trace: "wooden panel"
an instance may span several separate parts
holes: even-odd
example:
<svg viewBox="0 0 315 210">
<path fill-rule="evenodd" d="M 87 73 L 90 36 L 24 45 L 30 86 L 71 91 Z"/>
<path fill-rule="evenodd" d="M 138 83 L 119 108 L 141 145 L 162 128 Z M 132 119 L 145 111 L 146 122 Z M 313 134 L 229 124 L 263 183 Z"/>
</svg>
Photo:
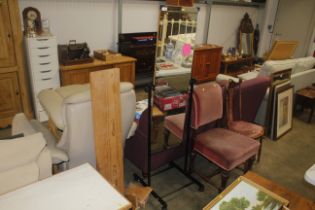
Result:
<svg viewBox="0 0 315 210">
<path fill-rule="evenodd" d="M 166 0 L 166 5 L 179 6 L 185 6 L 189 7 L 193 6 L 194 0 Z"/>
<path fill-rule="evenodd" d="M 130 82 L 134 84 L 135 80 L 135 64 L 132 62 L 130 63 L 116 64 L 115 67 L 120 69 L 120 81 Z"/>
<path fill-rule="evenodd" d="M 0 67 L 8 67 L 16 65 L 14 48 L 12 37 L 11 27 L 10 22 L 11 24 L 9 13 L 9 9 L 8 5 L 7 0 L 1 0 L 0 3 L 0 54 Z M 0 68 L 0 72 L 2 72 L 1 70 Z"/>
<path fill-rule="evenodd" d="M 84 84 L 89 82 L 89 70 L 79 70 L 75 71 L 61 72 L 62 77 L 61 80 L 63 87 L 64 85 L 79 84 Z"/>
<path fill-rule="evenodd" d="M 123 153 L 121 119 L 120 93 L 119 74 L 119 68 L 100 71 L 95 71 L 90 74 L 91 91 L 93 122 L 96 159 L 96 166 L 98 170 L 120 193 L 124 194 L 124 176 Z"/>
<path fill-rule="evenodd" d="M 216 77 L 220 70 L 221 54 L 221 50 L 223 49 L 219 47 L 203 47 L 195 50 L 194 55 L 192 71 L 192 77 L 199 81 L 215 80 Z"/>
<path fill-rule="evenodd" d="M 17 76 L 15 72 L 10 73 L 0 74 L 0 93 L 1 91 L 0 98 L 0 119 L 10 118 L 20 111 L 21 109 L 20 100 L 19 89 L 18 85 Z"/>
</svg>

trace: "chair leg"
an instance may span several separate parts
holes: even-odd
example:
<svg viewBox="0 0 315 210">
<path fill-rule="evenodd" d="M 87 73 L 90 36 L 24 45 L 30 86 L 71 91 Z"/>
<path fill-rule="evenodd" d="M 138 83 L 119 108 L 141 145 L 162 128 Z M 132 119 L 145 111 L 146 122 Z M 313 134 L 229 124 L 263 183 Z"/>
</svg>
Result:
<svg viewBox="0 0 315 210">
<path fill-rule="evenodd" d="M 164 129 L 164 147 L 165 149 L 169 148 L 169 143 L 168 140 L 169 142 L 170 131 L 168 129 Z"/>
<path fill-rule="evenodd" d="M 260 161 L 261 154 L 263 143 L 264 136 L 263 138 L 263 136 L 259 138 L 260 145 L 257 157 L 257 163 L 261 162 Z"/>
<path fill-rule="evenodd" d="M 219 193 L 220 193 L 225 189 L 229 178 L 230 172 L 228 171 L 223 170 L 221 173 L 221 187 L 219 189 Z"/>
<path fill-rule="evenodd" d="M 250 158 L 246 161 L 244 170 L 244 174 L 250 170 L 251 170 L 251 169 L 256 158 L 254 157 L 256 156 L 254 156 Z"/>
</svg>

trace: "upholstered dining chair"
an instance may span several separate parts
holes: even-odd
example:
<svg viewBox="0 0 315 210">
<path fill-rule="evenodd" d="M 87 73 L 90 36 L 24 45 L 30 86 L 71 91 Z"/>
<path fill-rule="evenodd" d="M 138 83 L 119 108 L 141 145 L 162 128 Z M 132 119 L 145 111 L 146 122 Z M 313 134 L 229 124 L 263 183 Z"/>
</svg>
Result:
<svg viewBox="0 0 315 210">
<path fill-rule="evenodd" d="M 205 158 L 216 165 L 221 169 L 221 185 L 219 188 L 220 193 L 225 188 L 231 171 L 238 166 L 246 162 L 246 166 L 244 172 L 247 172 L 251 167 L 255 159 L 255 157 L 259 149 L 259 143 L 251 138 L 242 135 L 227 129 L 209 125 L 214 124 L 223 118 L 223 92 L 221 86 L 214 82 L 208 82 L 206 83 L 196 85 L 193 89 L 193 104 L 191 113 L 191 127 L 192 133 L 190 138 L 192 144 L 191 167 L 193 166 L 196 155 L 198 154 Z M 166 137 L 168 137 L 168 132 L 169 132 L 180 138 L 183 131 L 185 114 L 179 114 L 166 117 L 165 121 Z"/>
<path fill-rule="evenodd" d="M 254 139 L 259 140 L 260 144 L 259 151 L 257 155 L 257 162 L 261 161 L 260 160 L 262 147 L 264 136 L 264 127 L 260 125 L 253 123 L 259 107 L 270 84 L 270 79 L 266 77 L 258 77 L 251 80 L 243 81 L 239 80 L 238 84 L 231 80 L 230 81 L 227 90 L 226 98 L 227 122 L 227 128 L 235 132 Z"/>
</svg>

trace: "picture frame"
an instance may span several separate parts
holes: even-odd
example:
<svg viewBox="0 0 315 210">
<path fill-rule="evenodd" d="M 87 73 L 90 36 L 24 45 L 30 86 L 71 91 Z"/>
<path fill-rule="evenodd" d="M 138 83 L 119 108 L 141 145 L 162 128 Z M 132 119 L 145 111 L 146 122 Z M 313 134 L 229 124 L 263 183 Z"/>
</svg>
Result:
<svg viewBox="0 0 315 210">
<path fill-rule="evenodd" d="M 284 135 L 292 129 L 293 108 L 293 90 L 294 86 L 290 84 L 290 85 L 281 86 L 281 87 L 276 89 L 275 92 L 275 108 L 274 135 L 274 139 L 278 139 Z"/>
<path fill-rule="evenodd" d="M 220 194 L 207 205 L 202 210 L 221 210 L 230 209 L 236 205 L 242 205 L 242 209 L 246 210 L 250 210 L 254 208 L 261 209 L 261 207 L 265 207 L 267 209 L 273 210 L 277 210 L 288 209 L 286 208 L 289 204 L 289 201 L 272 192 L 252 181 L 242 176 L 237 179 Z"/>
</svg>

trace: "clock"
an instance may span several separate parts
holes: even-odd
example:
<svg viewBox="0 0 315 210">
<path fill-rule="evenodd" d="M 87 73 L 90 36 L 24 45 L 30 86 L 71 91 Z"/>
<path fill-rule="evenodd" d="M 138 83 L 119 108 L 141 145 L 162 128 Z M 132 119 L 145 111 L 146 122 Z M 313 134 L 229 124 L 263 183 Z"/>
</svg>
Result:
<svg viewBox="0 0 315 210">
<path fill-rule="evenodd" d="M 35 8 L 31 7 L 28 7 L 23 10 L 23 15 L 24 31 L 24 35 L 28 37 L 35 37 L 41 34 L 42 33 L 41 16 L 39 10 Z"/>
</svg>

